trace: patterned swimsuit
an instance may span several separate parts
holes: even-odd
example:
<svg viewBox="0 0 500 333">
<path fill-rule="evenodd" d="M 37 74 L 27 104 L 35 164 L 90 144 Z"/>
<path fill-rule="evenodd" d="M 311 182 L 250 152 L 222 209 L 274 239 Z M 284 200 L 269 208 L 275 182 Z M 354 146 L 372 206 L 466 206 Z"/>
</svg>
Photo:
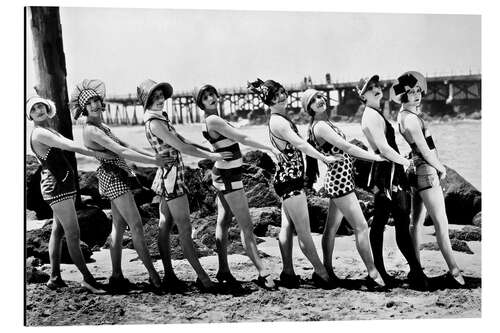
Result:
<svg viewBox="0 0 500 333">
<path fill-rule="evenodd" d="M 105 149 L 104 152 L 114 155 L 116 155 L 116 157 L 112 159 L 107 159 L 97 156 L 96 157 L 100 164 L 96 172 L 98 183 L 99 192 L 101 196 L 110 200 L 113 200 L 135 188 L 140 187 L 140 185 L 133 170 L 126 164 L 125 160 L 116 154 L 110 151 Z M 115 136 L 113 134 L 109 128 L 103 125 L 98 126 L 94 124 L 87 123 L 87 126 L 93 126 L 101 130 L 112 140 L 121 145 L 120 140 Z M 88 147 L 86 148 L 93 149 Z"/>
<path fill-rule="evenodd" d="M 48 150 L 44 156 L 39 156 L 33 148 L 32 139 L 30 135 L 30 141 L 31 149 L 42 166 L 40 187 L 43 199 L 51 206 L 59 202 L 75 197 L 76 194 L 74 172 L 69 162 L 64 155 L 63 150 L 53 147 L 49 147 Z M 53 133 L 60 136 L 60 134 L 54 131 L 46 129 Z"/>
<path fill-rule="evenodd" d="M 223 194 L 226 194 L 243 188 L 242 175 L 242 154 L 238 143 L 220 134 L 215 140 L 209 133 L 208 126 L 205 122 L 205 127 L 202 132 L 203 135 L 210 143 L 217 153 L 230 151 L 234 155 L 230 158 L 222 161 L 216 161 L 212 170 L 212 182 L 214 187 Z M 216 115 L 210 115 L 213 116 L 219 117 Z"/>
<path fill-rule="evenodd" d="M 354 191 L 355 186 L 353 177 L 354 171 L 353 158 L 347 153 L 335 146 L 325 141 L 321 146 L 314 134 L 314 126 L 318 123 L 314 123 L 309 129 L 309 136 L 315 148 L 322 153 L 330 156 L 338 154 L 342 155 L 344 159 L 333 164 L 329 164 L 325 183 L 325 189 L 329 197 L 334 198 L 338 198 L 346 195 Z M 346 135 L 337 127 L 329 121 L 324 122 L 329 125 L 332 129 L 334 131 L 346 141 Z"/>
<path fill-rule="evenodd" d="M 278 158 L 277 170 L 274 176 L 273 183 L 274 188 L 277 194 L 284 200 L 295 195 L 301 194 L 304 187 L 304 163 L 301 151 L 296 148 L 287 141 L 273 134 L 269 126 L 269 135 L 272 145 L 281 152 Z M 298 130 L 295 124 L 290 121 L 287 117 L 277 113 L 274 113 L 270 116 L 280 116 L 287 120 L 295 133 L 299 134 Z M 278 140 L 285 144 L 284 148 L 280 147 L 277 143 Z"/>
<path fill-rule="evenodd" d="M 184 182 L 184 166 L 181 154 L 177 149 L 169 145 L 153 133 L 151 129 L 151 120 L 159 120 L 165 125 L 170 132 L 176 135 L 177 134 L 173 126 L 171 125 L 166 113 L 159 111 L 146 110 L 144 117 L 144 121 L 146 136 L 151 146 L 156 153 L 165 157 L 173 157 L 175 161 L 164 167 L 160 167 L 158 168 L 151 188 L 154 192 L 168 201 L 182 196 L 188 193 L 187 188 Z"/>
</svg>

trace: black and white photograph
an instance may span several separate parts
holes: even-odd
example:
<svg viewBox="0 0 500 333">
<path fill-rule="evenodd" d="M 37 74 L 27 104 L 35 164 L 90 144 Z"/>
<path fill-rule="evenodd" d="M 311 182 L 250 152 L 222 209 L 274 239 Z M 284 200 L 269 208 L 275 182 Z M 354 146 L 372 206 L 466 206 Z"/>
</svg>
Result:
<svg viewBox="0 0 500 333">
<path fill-rule="evenodd" d="M 132 8 L 27 4 L 18 10 L 24 22 L 23 112 L 22 116 L 24 185 L 23 242 L 15 247 L 23 253 L 25 327 L 99 325 L 290 322 L 329 321 L 404 320 L 402 325 L 412 325 L 408 320 L 482 318 L 483 255 L 482 238 L 482 80 L 482 14 L 474 13 L 419 12 L 400 9 L 386 12 L 302 9 L 246 9 L 157 7 L 137 4 Z"/>
</svg>

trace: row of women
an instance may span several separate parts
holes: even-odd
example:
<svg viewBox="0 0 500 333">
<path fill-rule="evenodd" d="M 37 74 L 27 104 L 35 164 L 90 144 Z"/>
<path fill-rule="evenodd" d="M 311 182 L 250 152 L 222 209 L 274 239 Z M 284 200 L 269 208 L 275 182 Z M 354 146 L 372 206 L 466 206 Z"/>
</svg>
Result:
<svg viewBox="0 0 500 333">
<path fill-rule="evenodd" d="M 446 175 L 446 169 L 439 160 L 433 140 L 419 107 L 423 95 L 427 89 L 425 77 L 414 71 L 402 74 L 391 88 L 391 98 L 402 105 L 397 121 L 400 133 L 412 148 L 409 160 L 400 154 L 395 138 L 395 130 L 380 108 L 382 93 L 378 74 L 359 81 L 357 90 L 364 107 L 361 126 L 371 150 L 364 150 L 348 142 L 340 128 L 330 121 L 325 97 L 322 92 L 312 89 L 303 92 L 302 107 L 311 117 L 307 140 L 301 136 L 296 126 L 287 116 L 288 95 L 286 90 L 279 82 L 257 80 L 248 84 L 249 90 L 257 95 L 270 109 L 268 127 L 271 147 L 256 141 L 220 117 L 218 112 L 219 96 L 215 86 L 205 85 L 195 92 L 194 98 L 198 107 L 206 112 L 202 134 L 211 145 L 211 149 L 189 141 L 177 133 L 164 111 L 165 101 L 172 96 L 173 90 L 169 83 L 146 80 L 137 87 L 138 98 L 144 108 L 145 133 L 154 153 L 135 147 L 114 135 L 102 120 L 105 96 L 104 82 L 97 80 L 85 80 L 77 85 L 71 97 L 70 108 L 76 119 L 81 115 L 87 117 L 83 131 L 83 147 L 64 137 L 51 128 L 49 119 L 56 113 L 54 103 L 37 95 L 27 100 L 27 116 L 35 125 L 30 138 L 31 148 L 42 165 L 41 190 L 43 197 L 51 206 L 54 214 L 49 249 L 52 272 L 47 286 L 52 289 L 66 286 L 60 273 L 61 241 L 65 234 L 71 259 L 83 275 L 82 286 L 94 293 L 129 290 L 131 283 L 124 277 L 121 267 L 122 239 L 126 227 L 130 228 L 134 247 L 149 274 L 149 285 L 155 293 L 184 289 L 186 282 L 178 279 L 172 266 L 170 251 L 170 235 L 173 225 L 177 226 L 183 253 L 197 274 L 196 286 L 202 291 L 211 291 L 222 286 L 233 286 L 239 283 L 231 273 L 227 258 L 228 230 L 233 216 L 241 229 L 241 238 L 247 254 L 258 271 L 257 284 L 266 289 L 273 289 L 277 286 L 258 254 L 246 195 L 243 188 L 241 144 L 273 153 L 277 159 L 277 169 L 273 179 L 274 189 L 282 200 L 279 242 L 283 267 L 277 284 L 287 288 L 299 288 L 302 279 L 294 272 L 292 251 L 294 230 L 297 235 L 300 248 L 313 267 L 312 283 L 319 288 L 332 289 L 339 285 L 332 258 L 336 233 L 344 216 L 354 230 L 357 249 L 367 269 L 366 285 L 374 290 L 399 286 L 401 281 L 390 275 L 384 266 L 383 247 L 384 228 L 391 214 L 394 220 L 397 245 L 409 265 L 407 280 L 410 287 L 421 290 L 428 289 L 428 279 L 423 271 L 419 254 L 421 229 L 427 211 L 434 223 L 437 240 L 449 270 L 448 281 L 458 287 L 464 285 L 464 279 L 454 258 L 448 233 L 448 224 L 440 182 Z M 96 158 L 100 164 L 97 170 L 99 193 L 111 201 L 112 223 L 110 251 L 112 270 L 107 287 L 98 283 L 86 266 L 79 244 L 79 230 L 75 208 L 75 176 L 62 151 L 67 150 Z M 198 260 L 191 236 L 190 214 L 183 169 L 182 154 L 215 160 L 212 177 L 218 211 L 216 230 L 216 242 L 219 265 L 216 277 L 218 284 L 213 282 Z M 151 188 L 160 197 L 158 245 L 164 269 L 163 279 L 159 276 L 147 249 L 140 215 L 131 192 L 138 184 L 134 173 L 124 160 L 157 165 L 158 169 Z M 318 160 L 326 164 L 325 189 L 330 201 L 322 242 L 323 261 L 318 255 L 311 233 L 304 184 L 305 179 L 316 181 L 318 177 Z M 353 158 L 372 161 L 369 184 L 374 193 L 374 218 L 369 229 L 354 190 Z M 302 155 L 307 155 L 307 168 Z"/>
</svg>

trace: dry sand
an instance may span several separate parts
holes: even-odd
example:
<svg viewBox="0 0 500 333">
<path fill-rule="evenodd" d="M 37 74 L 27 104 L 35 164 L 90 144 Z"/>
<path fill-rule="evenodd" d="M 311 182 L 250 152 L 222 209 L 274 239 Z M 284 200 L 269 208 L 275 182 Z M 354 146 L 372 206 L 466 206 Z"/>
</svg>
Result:
<svg viewBox="0 0 500 333">
<path fill-rule="evenodd" d="M 256 271 L 247 256 L 229 255 L 229 263 L 235 277 L 243 282 L 244 291 L 239 293 L 209 294 L 200 293 L 194 286 L 195 274 L 186 260 L 174 260 L 174 268 L 179 278 L 190 282 L 190 288 L 183 294 L 169 294 L 158 296 L 148 292 L 125 295 L 91 295 L 77 286 L 80 276 L 74 265 L 62 265 L 62 277 L 69 282 L 69 287 L 54 291 L 48 290 L 44 284 L 27 284 L 26 315 L 26 325 L 141 324 L 194 322 L 287 321 L 434 318 L 469 318 L 481 316 L 481 242 L 467 242 L 474 254 L 455 252 L 455 256 L 466 277 L 467 287 L 463 289 L 444 289 L 422 292 L 409 289 L 405 286 L 382 292 L 370 292 L 360 287 L 360 280 L 366 276 L 366 270 L 355 248 L 354 236 L 338 237 L 334 254 L 336 272 L 339 277 L 349 279 L 345 287 L 329 290 L 317 289 L 310 284 L 311 266 L 301 252 L 295 237 L 294 253 L 296 273 L 306 280 L 299 289 L 280 288 L 276 291 L 267 291 L 258 287 L 252 280 L 256 278 Z M 389 272 L 403 279 L 406 275 L 408 268 L 395 243 L 393 227 L 387 227 L 385 238 L 386 266 Z M 124 250 L 123 269 L 126 276 L 133 282 L 147 282 L 147 273 L 133 250 Z M 422 250 L 421 258 L 426 274 L 430 277 L 442 276 L 446 271 L 446 265 L 439 251 Z M 265 242 L 259 244 L 259 249 L 269 255 L 263 262 L 272 270 L 274 279 L 278 279 L 281 268 L 281 262 L 277 240 L 265 237 Z M 96 277 L 104 279 L 110 275 L 109 250 L 102 250 L 93 254 L 94 263 L 88 264 L 91 271 Z M 202 265 L 213 279 L 217 270 L 217 256 L 200 258 Z M 432 227 L 425 227 L 423 242 L 435 241 Z M 314 235 L 316 246 L 321 256 L 320 235 Z M 155 266 L 162 272 L 161 261 L 156 261 Z M 449 228 L 461 229 L 453 225 Z"/>
</svg>

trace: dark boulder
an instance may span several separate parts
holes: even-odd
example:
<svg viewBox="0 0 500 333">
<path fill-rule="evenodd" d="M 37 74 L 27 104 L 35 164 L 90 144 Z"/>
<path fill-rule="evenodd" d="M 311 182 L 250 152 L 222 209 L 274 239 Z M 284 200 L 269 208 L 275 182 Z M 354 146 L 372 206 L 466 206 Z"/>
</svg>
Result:
<svg viewBox="0 0 500 333">
<path fill-rule="evenodd" d="M 271 174 L 262 168 L 249 164 L 243 164 L 242 170 L 243 168 L 242 178 L 246 194 L 248 199 L 249 207 L 257 207 L 280 206 L 282 202 L 274 190 L 274 189 L 271 183 Z"/>
<path fill-rule="evenodd" d="M 100 208 L 88 206 L 80 208 L 77 212 L 78 223 L 80 228 L 80 239 L 90 247 L 99 246 L 103 245 L 111 231 L 112 226 L 112 222 Z"/>
<path fill-rule="evenodd" d="M 310 221 L 311 231 L 314 232 L 321 233 L 324 231 L 324 227 L 328 212 L 330 199 L 312 195 L 307 197 L 309 215 Z M 345 218 L 344 217 L 337 232 L 337 235 L 352 235 L 353 231 Z"/>
<path fill-rule="evenodd" d="M 476 214 L 473 219 L 472 224 L 477 227 L 481 227 L 482 225 L 481 220 L 482 220 L 481 216 L 481 212 L 480 212 Z"/>
<path fill-rule="evenodd" d="M 262 207 L 258 208 L 250 208 L 250 214 L 252 221 L 254 229 L 254 234 L 257 236 L 262 237 L 266 236 L 270 229 L 269 228 L 270 226 L 279 227 L 281 224 L 281 210 L 276 207 Z"/>
<path fill-rule="evenodd" d="M 26 259 L 26 267 L 37 267 L 42 265 L 41 259 L 31 256 Z"/>
<path fill-rule="evenodd" d="M 41 173 L 41 166 L 38 161 L 34 156 L 30 155 L 26 155 L 25 176 L 26 196 L 26 209 L 30 210 L 35 211 L 37 219 L 44 219 L 49 218 L 53 216 L 52 210 L 48 204 L 44 201 L 42 196 L 40 187 Z"/>
<path fill-rule="evenodd" d="M 26 266 L 26 271 L 25 269 L 26 275 L 26 281 L 28 284 L 37 283 L 47 283 L 50 278 L 49 274 L 46 273 L 34 267 L 28 266 Z"/>
<path fill-rule="evenodd" d="M 453 251 L 463 252 L 467 254 L 474 254 L 465 241 L 461 240 L 453 239 L 451 239 L 451 243 Z M 425 243 L 420 245 L 420 249 L 437 251 L 441 251 L 437 242 L 428 242 L 430 243 Z"/>
<path fill-rule="evenodd" d="M 243 155 L 243 162 L 249 164 L 256 166 L 263 169 L 269 173 L 273 175 L 276 169 L 275 164 L 271 157 L 266 153 L 258 150 L 253 150 L 255 151 L 250 151 Z"/>
<path fill-rule="evenodd" d="M 207 159 L 203 159 L 197 162 L 198 166 L 198 167 L 203 170 L 211 170 L 213 167 L 215 163 L 213 160 Z"/>
<path fill-rule="evenodd" d="M 473 226 L 465 226 L 460 230 L 449 230 L 449 235 L 450 239 L 454 239 L 466 241 L 481 241 L 481 228 Z"/>
<path fill-rule="evenodd" d="M 200 211 L 201 216 L 206 216 L 214 214 L 216 211 L 216 206 L 215 202 L 216 196 L 216 192 L 212 184 L 211 175 L 211 171 L 186 167 L 185 174 L 185 183 L 188 190 L 189 207 L 191 212 Z"/>
</svg>

